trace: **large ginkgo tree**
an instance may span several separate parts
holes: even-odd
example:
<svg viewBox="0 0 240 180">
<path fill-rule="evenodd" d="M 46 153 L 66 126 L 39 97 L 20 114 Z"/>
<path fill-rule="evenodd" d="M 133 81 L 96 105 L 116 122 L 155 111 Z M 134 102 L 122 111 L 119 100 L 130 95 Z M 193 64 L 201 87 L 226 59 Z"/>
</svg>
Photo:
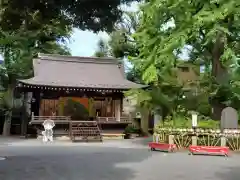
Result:
<svg viewBox="0 0 240 180">
<path fill-rule="evenodd" d="M 229 98 L 224 90 L 231 91 L 232 69 L 229 67 L 236 62 L 240 54 L 239 48 L 240 46 L 239 42 L 240 36 L 239 32 L 240 28 L 240 1 L 236 0 L 176 0 L 166 1 L 168 0 L 151 0 L 141 6 L 142 14 L 139 27 L 135 37 L 139 44 L 140 55 L 135 60 L 135 65 L 139 67 L 143 73 L 143 78 L 146 82 L 151 83 L 159 81 L 159 77 L 167 72 L 173 71 L 180 54 L 187 46 L 189 50 L 188 55 L 191 61 L 201 61 L 206 68 L 210 69 L 210 75 L 208 85 L 212 92 L 212 97 L 210 101 L 212 105 L 215 119 L 219 119 L 222 106 Z"/>
</svg>

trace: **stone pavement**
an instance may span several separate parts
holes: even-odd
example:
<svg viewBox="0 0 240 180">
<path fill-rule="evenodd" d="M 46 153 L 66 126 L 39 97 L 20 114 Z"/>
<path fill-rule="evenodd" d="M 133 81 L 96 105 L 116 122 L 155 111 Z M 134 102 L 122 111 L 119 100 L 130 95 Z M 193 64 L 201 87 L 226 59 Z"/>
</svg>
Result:
<svg viewBox="0 0 240 180">
<path fill-rule="evenodd" d="M 133 139 L 125 140 L 105 140 L 102 142 L 79 142 L 73 143 L 70 141 L 55 140 L 52 142 L 43 143 L 40 139 L 21 139 L 13 138 L 11 139 L 6 140 L 8 141 L 4 141 L 4 139 L 0 139 L 0 146 L 6 146 L 4 145 L 11 146 L 25 146 L 29 147 L 36 146 L 77 146 L 101 147 L 106 147 L 125 148 L 141 148 L 145 149 L 148 148 L 147 145 L 148 139 L 144 138 Z"/>
<path fill-rule="evenodd" d="M 161 179 L 166 180 L 239 180 L 240 176 L 240 156 L 236 155 L 228 158 L 224 157 L 196 156 L 190 156 L 185 153 L 173 153 L 169 154 L 158 152 L 151 152 L 143 148 L 125 148 L 97 146 L 79 146 L 52 145 L 42 146 L 23 146 L 19 145 L 2 146 L 0 149 L 0 154 L 7 156 L 6 160 L 0 161 L 0 180 L 85 180 L 157 180 Z"/>
<path fill-rule="evenodd" d="M 69 140 L 56 140 L 55 138 L 53 142 L 43 143 L 41 139 L 29 139 L 21 138 L 17 136 L 6 137 L 0 136 L 0 146 L 7 146 L 5 145 L 12 146 L 43 146 L 41 145 L 49 146 L 47 145 L 62 146 L 96 146 L 105 147 L 132 148 L 147 148 L 148 142 L 150 142 L 152 141 L 152 137 L 144 138 L 140 138 L 124 140 L 123 139 L 115 140 L 104 140 L 103 143 L 95 142 L 86 142 L 88 143 L 80 142 L 73 143 Z"/>
<path fill-rule="evenodd" d="M 22 139 L 18 136 L 15 136 L 5 137 L 0 135 L 0 146 L 4 146 L 12 143 L 17 143 L 22 142 L 26 139 Z"/>
</svg>

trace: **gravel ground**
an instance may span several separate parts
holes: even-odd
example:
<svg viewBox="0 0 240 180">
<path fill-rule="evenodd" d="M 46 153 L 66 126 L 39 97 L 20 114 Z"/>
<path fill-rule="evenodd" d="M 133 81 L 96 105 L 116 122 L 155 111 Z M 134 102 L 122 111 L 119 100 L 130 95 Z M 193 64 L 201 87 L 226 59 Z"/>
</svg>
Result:
<svg viewBox="0 0 240 180">
<path fill-rule="evenodd" d="M 240 180 L 240 155 L 233 155 L 228 158 L 223 157 L 201 156 L 190 156 L 185 153 L 175 153 L 169 154 L 158 152 L 150 152 L 140 143 L 136 143 L 132 144 L 128 141 L 124 142 L 120 141 L 110 142 L 100 144 L 94 143 L 89 145 L 78 144 L 70 146 L 59 143 L 43 145 L 35 145 L 27 142 L 28 146 L 20 143 L 13 143 L 9 146 L 0 146 L 0 155 L 6 156 L 6 160 L 0 160 L 0 180 L 161 180 Z M 121 144 L 125 148 L 119 148 Z"/>
</svg>

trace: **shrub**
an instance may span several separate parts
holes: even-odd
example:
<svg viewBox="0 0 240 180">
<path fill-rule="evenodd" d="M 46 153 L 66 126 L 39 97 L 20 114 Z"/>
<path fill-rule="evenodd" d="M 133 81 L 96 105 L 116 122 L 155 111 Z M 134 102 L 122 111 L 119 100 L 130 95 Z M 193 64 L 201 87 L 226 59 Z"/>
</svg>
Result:
<svg viewBox="0 0 240 180">
<path fill-rule="evenodd" d="M 173 119 L 172 119 L 168 117 L 165 121 L 158 124 L 155 128 L 157 130 L 159 128 L 165 127 L 174 128 L 192 128 L 192 120 L 190 118 L 186 117 L 176 117 Z M 213 120 L 209 119 L 204 119 L 200 117 L 202 119 L 198 120 L 198 128 L 209 129 L 207 128 L 215 129 L 219 129 L 220 127 L 220 122 L 218 121 Z"/>
<path fill-rule="evenodd" d="M 137 133 L 135 134 L 139 133 L 139 129 L 135 128 L 133 125 L 129 125 L 125 128 L 124 133 L 126 134 L 130 134 Z"/>
</svg>

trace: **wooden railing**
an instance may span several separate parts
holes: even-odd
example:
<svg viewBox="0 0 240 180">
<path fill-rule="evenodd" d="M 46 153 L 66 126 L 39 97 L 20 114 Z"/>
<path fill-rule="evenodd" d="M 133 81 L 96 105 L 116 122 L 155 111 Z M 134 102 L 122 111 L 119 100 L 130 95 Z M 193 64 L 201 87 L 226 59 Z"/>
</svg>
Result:
<svg viewBox="0 0 240 180">
<path fill-rule="evenodd" d="M 128 117 L 120 117 L 120 121 L 117 121 L 116 117 L 96 117 L 96 121 L 99 123 L 106 124 L 110 123 L 108 124 L 126 123 L 127 125 L 128 123 L 132 123 L 132 120 Z"/>
<path fill-rule="evenodd" d="M 50 119 L 54 121 L 56 125 L 57 124 L 69 124 L 70 121 L 71 123 L 71 117 L 67 116 L 35 116 L 33 114 L 30 123 L 31 124 L 42 124 L 45 120 Z M 128 117 L 120 117 L 120 121 L 117 121 L 116 117 L 96 117 L 96 122 L 100 124 L 128 124 L 132 123 L 132 120 Z"/>
<path fill-rule="evenodd" d="M 70 121 L 72 119 L 68 116 L 35 116 L 33 114 L 30 122 L 30 124 L 40 124 L 44 122 L 45 120 L 50 119 L 54 121 L 56 125 L 57 124 L 68 124 Z"/>
</svg>

